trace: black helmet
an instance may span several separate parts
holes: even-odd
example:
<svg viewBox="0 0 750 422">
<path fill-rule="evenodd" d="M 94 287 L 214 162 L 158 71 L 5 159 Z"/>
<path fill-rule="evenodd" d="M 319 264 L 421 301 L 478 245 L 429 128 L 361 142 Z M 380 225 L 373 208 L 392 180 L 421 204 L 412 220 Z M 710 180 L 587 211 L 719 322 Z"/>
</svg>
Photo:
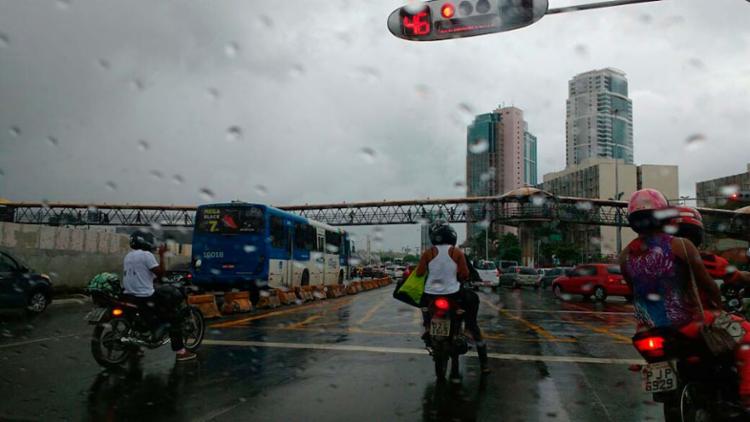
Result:
<svg viewBox="0 0 750 422">
<path fill-rule="evenodd" d="M 132 233 L 130 237 L 130 247 L 133 249 L 138 249 L 148 251 L 153 251 L 155 244 L 154 234 L 142 231 L 137 231 Z"/>
<path fill-rule="evenodd" d="M 430 226 L 429 234 L 430 240 L 433 245 L 446 245 L 446 244 L 455 246 L 457 242 L 457 235 L 455 229 L 444 220 L 439 219 L 434 221 Z"/>
</svg>

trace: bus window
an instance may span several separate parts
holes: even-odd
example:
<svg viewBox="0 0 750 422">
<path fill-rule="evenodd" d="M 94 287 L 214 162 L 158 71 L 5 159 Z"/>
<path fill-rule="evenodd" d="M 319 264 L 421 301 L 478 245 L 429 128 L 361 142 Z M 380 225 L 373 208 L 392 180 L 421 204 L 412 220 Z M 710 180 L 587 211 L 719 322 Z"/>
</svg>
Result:
<svg viewBox="0 0 750 422">
<path fill-rule="evenodd" d="M 260 233 L 264 230 L 263 209 L 259 207 L 241 208 L 229 208 L 203 208 L 198 211 L 196 221 L 196 230 L 199 232 L 222 233 Z"/>
<path fill-rule="evenodd" d="M 316 234 L 315 228 L 309 225 L 297 223 L 295 226 L 295 230 L 294 234 L 295 238 L 295 242 L 294 245 L 296 250 L 303 250 L 308 251 L 315 250 Z"/>
<path fill-rule="evenodd" d="M 327 253 L 331 253 L 336 254 L 338 253 L 341 246 L 341 235 L 338 233 L 326 231 L 325 235 L 326 249 L 325 247 Z"/>
<path fill-rule="evenodd" d="M 271 243 L 272 247 L 279 248 L 284 248 L 286 244 L 286 239 L 284 227 L 284 221 L 281 217 L 272 216 L 270 219 L 270 233 Z"/>
</svg>

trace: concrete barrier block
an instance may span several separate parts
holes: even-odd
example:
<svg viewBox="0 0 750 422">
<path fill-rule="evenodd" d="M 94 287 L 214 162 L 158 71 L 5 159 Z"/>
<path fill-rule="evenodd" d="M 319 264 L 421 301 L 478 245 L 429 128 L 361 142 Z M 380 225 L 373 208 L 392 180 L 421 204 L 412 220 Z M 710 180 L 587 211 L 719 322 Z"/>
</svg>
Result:
<svg viewBox="0 0 750 422">
<path fill-rule="evenodd" d="M 281 304 L 277 291 L 274 289 L 267 290 L 262 290 L 261 293 L 260 298 L 256 307 L 260 309 L 269 308 L 275 308 L 280 306 Z"/>
<path fill-rule="evenodd" d="M 314 300 L 312 286 L 307 285 L 309 286 L 305 286 L 297 287 L 296 290 L 297 294 L 300 299 L 305 302 Z"/>
<path fill-rule="evenodd" d="M 39 249 L 55 249 L 55 242 L 56 230 L 54 227 L 50 227 L 42 226 L 39 233 Z"/>
<path fill-rule="evenodd" d="M 249 292 L 228 292 L 224 294 L 224 302 L 221 310 L 222 314 L 232 314 L 252 311 L 252 306 L 250 299 Z"/>
<path fill-rule="evenodd" d="M 95 253 L 98 249 L 98 232 L 94 230 L 87 230 L 85 234 L 85 244 L 84 248 L 86 252 Z"/>
<path fill-rule="evenodd" d="M 288 305 L 294 304 L 298 301 L 296 294 L 294 290 L 282 289 L 277 289 L 279 300 L 281 304 Z"/>
<path fill-rule="evenodd" d="M 70 247 L 70 232 L 72 231 L 62 228 L 56 228 L 55 233 L 55 249 L 62 250 L 68 250 Z"/>
<path fill-rule="evenodd" d="M 205 294 L 201 295 L 194 295 L 188 296 L 188 304 L 196 307 L 200 310 L 204 317 L 208 319 L 212 318 L 216 318 L 221 316 L 216 303 L 215 296 L 211 294 Z"/>
<path fill-rule="evenodd" d="M 327 287 L 324 285 L 314 285 L 313 288 L 313 296 L 315 300 L 325 300 L 327 297 Z"/>
<path fill-rule="evenodd" d="M 85 234 L 83 230 L 70 230 L 70 250 L 77 251 L 84 251 L 84 242 Z"/>
<path fill-rule="evenodd" d="M 346 287 L 346 294 L 351 295 L 357 294 L 358 292 L 357 288 L 353 285 L 351 283 L 347 286 Z"/>
<path fill-rule="evenodd" d="M 19 231 L 19 225 L 10 223 L 6 223 L 8 224 L 3 224 L 3 231 L 1 240 L 3 246 L 8 247 L 16 247 L 17 245 L 16 233 Z"/>
</svg>

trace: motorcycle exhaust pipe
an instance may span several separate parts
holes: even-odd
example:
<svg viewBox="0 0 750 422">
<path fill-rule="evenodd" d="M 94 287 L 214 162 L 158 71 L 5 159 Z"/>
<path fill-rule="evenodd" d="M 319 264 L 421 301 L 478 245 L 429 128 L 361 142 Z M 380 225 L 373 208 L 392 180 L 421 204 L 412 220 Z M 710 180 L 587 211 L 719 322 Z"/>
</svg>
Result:
<svg viewBox="0 0 750 422">
<path fill-rule="evenodd" d="M 148 342 L 140 339 L 129 337 L 122 337 L 120 340 L 121 343 L 126 345 L 141 346 L 149 348 L 156 348 L 164 345 L 170 342 L 170 338 L 168 337 L 158 342 L 154 343 Z"/>
</svg>

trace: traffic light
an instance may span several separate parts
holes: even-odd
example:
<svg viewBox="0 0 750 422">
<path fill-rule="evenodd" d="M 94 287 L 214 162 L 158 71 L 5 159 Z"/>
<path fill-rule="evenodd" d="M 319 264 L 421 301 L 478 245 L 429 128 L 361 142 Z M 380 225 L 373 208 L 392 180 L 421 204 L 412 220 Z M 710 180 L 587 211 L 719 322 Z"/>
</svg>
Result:
<svg viewBox="0 0 750 422">
<path fill-rule="evenodd" d="M 400 38 L 415 41 L 432 41 L 481 35 L 512 30 L 527 26 L 537 21 L 547 13 L 549 0 L 432 0 L 402 7 L 392 12 L 388 19 L 388 28 L 393 35 Z"/>
</svg>

